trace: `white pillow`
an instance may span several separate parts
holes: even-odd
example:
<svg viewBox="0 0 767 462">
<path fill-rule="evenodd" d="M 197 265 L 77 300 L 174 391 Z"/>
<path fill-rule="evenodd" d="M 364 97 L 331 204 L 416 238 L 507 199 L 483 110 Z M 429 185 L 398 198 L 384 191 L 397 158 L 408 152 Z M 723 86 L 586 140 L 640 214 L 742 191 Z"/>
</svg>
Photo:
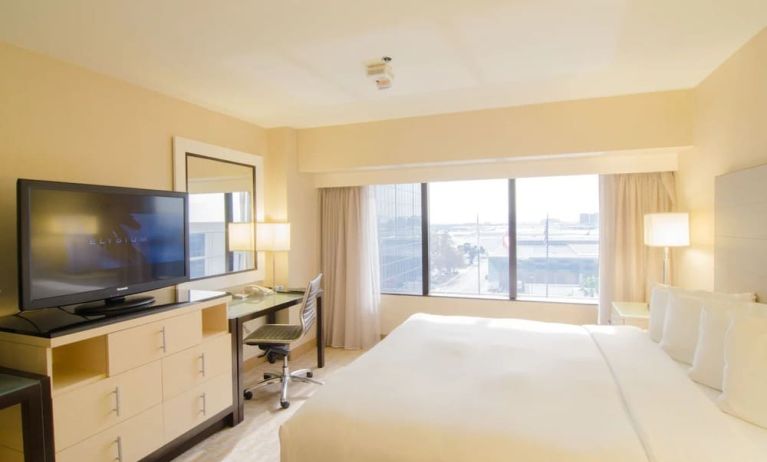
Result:
<svg viewBox="0 0 767 462">
<path fill-rule="evenodd" d="M 688 373 L 692 380 L 718 390 L 722 390 L 722 383 L 724 364 L 724 346 L 725 336 L 731 322 L 732 316 L 735 311 L 744 311 L 749 304 L 742 302 L 736 302 L 709 300 L 704 303 L 700 318 L 697 342 L 691 368 Z"/>
<path fill-rule="evenodd" d="M 649 333 L 652 340 L 656 342 L 660 342 L 664 335 L 665 321 L 669 299 L 671 293 L 699 298 L 703 300 L 711 300 L 741 302 L 753 302 L 757 299 L 755 293 L 734 293 L 710 292 L 699 290 L 690 290 L 658 284 L 652 289 L 649 311 L 650 309 Z"/>
<path fill-rule="evenodd" d="M 702 298 L 687 295 L 679 291 L 672 291 L 669 296 L 664 321 L 663 336 L 659 345 L 674 359 L 691 365 L 694 355 L 698 337 L 698 330 L 700 322 L 700 315 L 703 302 Z"/>
<path fill-rule="evenodd" d="M 700 290 L 688 290 L 676 288 L 671 288 L 672 291 L 680 291 L 688 295 L 697 297 L 708 300 L 743 302 L 755 302 L 756 298 L 756 294 L 751 292 L 737 293 L 712 292 Z"/>
<path fill-rule="evenodd" d="M 663 336 L 663 331 L 667 304 L 670 291 L 670 287 L 665 285 L 658 284 L 652 289 L 649 307 L 649 313 L 650 317 L 649 322 L 649 334 L 652 340 L 659 343 Z"/>
<path fill-rule="evenodd" d="M 718 400 L 721 410 L 767 429 L 767 358 L 767 306 L 754 303 L 745 313 L 735 313 L 730 327 L 725 335 L 725 364 L 723 378 L 723 391 Z"/>
</svg>

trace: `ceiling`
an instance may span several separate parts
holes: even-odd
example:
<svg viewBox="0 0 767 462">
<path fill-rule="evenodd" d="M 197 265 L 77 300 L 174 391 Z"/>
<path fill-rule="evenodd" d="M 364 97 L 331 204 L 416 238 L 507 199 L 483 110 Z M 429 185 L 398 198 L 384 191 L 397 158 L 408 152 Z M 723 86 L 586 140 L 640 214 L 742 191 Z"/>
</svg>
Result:
<svg viewBox="0 0 767 462">
<path fill-rule="evenodd" d="M 767 0 L 322 0 L 0 0 L 0 40 L 65 60 L 188 101 L 268 127 L 281 126 L 310 127 L 497 107 L 693 87 L 767 24 Z M 395 77 L 393 88 L 381 92 L 364 75 L 364 63 L 384 55 L 391 56 Z"/>
</svg>

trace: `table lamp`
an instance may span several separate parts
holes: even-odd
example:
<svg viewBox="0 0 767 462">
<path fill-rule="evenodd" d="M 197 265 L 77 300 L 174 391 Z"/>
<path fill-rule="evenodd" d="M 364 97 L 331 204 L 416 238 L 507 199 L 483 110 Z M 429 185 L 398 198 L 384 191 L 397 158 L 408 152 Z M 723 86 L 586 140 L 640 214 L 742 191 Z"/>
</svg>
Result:
<svg viewBox="0 0 767 462">
<path fill-rule="evenodd" d="M 664 284 L 670 284 L 670 247 L 680 247 L 689 246 L 689 213 L 652 213 L 644 215 L 644 244 L 651 247 L 664 247 L 663 279 Z"/>
<path fill-rule="evenodd" d="M 228 243 L 229 251 L 255 251 L 255 240 L 253 223 L 249 222 L 243 223 L 229 223 L 228 228 Z"/>
<path fill-rule="evenodd" d="M 290 223 L 256 223 L 256 251 L 278 252 L 290 250 Z M 272 288 L 276 290 L 275 284 L 276 270 L 276 256 L 272 254 Z"/>
</svg>

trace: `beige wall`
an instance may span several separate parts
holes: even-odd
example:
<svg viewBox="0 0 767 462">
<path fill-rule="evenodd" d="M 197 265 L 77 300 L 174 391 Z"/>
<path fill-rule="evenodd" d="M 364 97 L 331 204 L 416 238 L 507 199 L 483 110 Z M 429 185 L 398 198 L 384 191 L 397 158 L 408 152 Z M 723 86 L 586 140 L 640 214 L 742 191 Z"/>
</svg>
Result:
<svg viewBox="0 0 767 462">
<path fill-rule="evenodd" d="M 714 176 L 735 170 L 767 163 L 767 41 L 767 29 L 765 29 L 710 75 L 694 92 L 694 139 L 695 149 L 687 150 L 680 156 L 677 189 L 681 209 L 691 211 L 691 247 L 676 252 L 677 267 L 675 272 L 676 282 L 686 287 L 712 289 L 714 284 L 713 251 L 714 227 Z"/>
<path fill-rule="evenodd" d="M 297 132 L 290 128 L 277 128 L 268 130 L 267 135 L 270 162 L 266 166 L 266 201 L 267 219 L 277 221 L 286 221 L 291 223 L 291 251 L 267 255 L 267 281 L 271 281 L 271 272 L 272 258 L 276 258 L 276 282 L 292 288 L 304 288 L 319 271 L 319 204 L 318 193 L 310 174 L 299 173 L 298 168 Z M 278 322 L 300 323 L 299 307 L 293 307 L 286 316 L 284 312 L 278 318 Z M 309 335 L 301 339 L 298 344 L 313 341 L 315 335 L 313 330 Z"/>
<path fill-rule="evenodd" d="M 428 167 L 392 168 L 313 174 L 315 184 L 320 188 L 329 187 L 380 184 L 432 182 L 437 181 L 531 177 L 565 175 L 630 173 L 669 171 L 676 171 L 678 167 L 678 152 L 683 149 L 673 148 L 583 154 L 539 157 L 527 157 L 511 160 L 469 163 L 458 165 L 444 165 Z"/>
<path fill-rule="evenodd" d="M 0 265 L 0 315 L 15 312 L 17 307 L 16 280 L 15 183 L 17 178 L 28 178 L 162 189 L 172 189 L 172 135 L 181 136 L 256 154 L 267 154 L 267 132 L 257 126 L 174 99 L 71 65 L 0 43 L 0 191 L 0 253 L 4 258 Z"/>
<path fill-rule="evenodd" d="M 298 136 L 300 170 L 306 172 L 332 172 L 388 166 L 430 164 L 441 162 L 470 161 L 556 154 L 586 153 L 688 146 L 692 140 L 692 91 L 674 91 L 506 108 L 300 130 Z"/>
</svg>

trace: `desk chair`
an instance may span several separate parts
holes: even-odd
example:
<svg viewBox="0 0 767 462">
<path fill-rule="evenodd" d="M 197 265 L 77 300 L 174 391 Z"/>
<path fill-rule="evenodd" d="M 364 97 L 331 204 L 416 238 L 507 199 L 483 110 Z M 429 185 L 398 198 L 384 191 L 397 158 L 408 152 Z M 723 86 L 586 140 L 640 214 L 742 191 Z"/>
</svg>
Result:
<svg viewBox="0 0 767 462">
<path fill-rule="evenodd" d="M 245 338 L 244 344 L 259 347 L 263 352 L 259 357 L 266 357 L 270 364 L 281 358 L 283 362 L 282 373 L 268 372 L 264 374 L 264 379 L 253 386 L 244 390 L 244 398 L 250 400 L 253 395 L 252 390 L 272 383 L 281 382 L 280 406 L 284 409 L 288 408 L 290 403 L 287 398 L 288 382 L 295 381 L 323 385 L 322 381 L 313 379 L 313 373 L 311 369 L 302 369 L 290 372 L 288 363 L 289 347 L 290 343 L 303 337 L 311 328 L 315 321 L 317 297 L 320 291 L 322 274 L 318 274 L 309 284 L 305 292 L 300 314 L 301 325 L 279 324 L 267 324 L 260 327 Z"/>
</svg>

